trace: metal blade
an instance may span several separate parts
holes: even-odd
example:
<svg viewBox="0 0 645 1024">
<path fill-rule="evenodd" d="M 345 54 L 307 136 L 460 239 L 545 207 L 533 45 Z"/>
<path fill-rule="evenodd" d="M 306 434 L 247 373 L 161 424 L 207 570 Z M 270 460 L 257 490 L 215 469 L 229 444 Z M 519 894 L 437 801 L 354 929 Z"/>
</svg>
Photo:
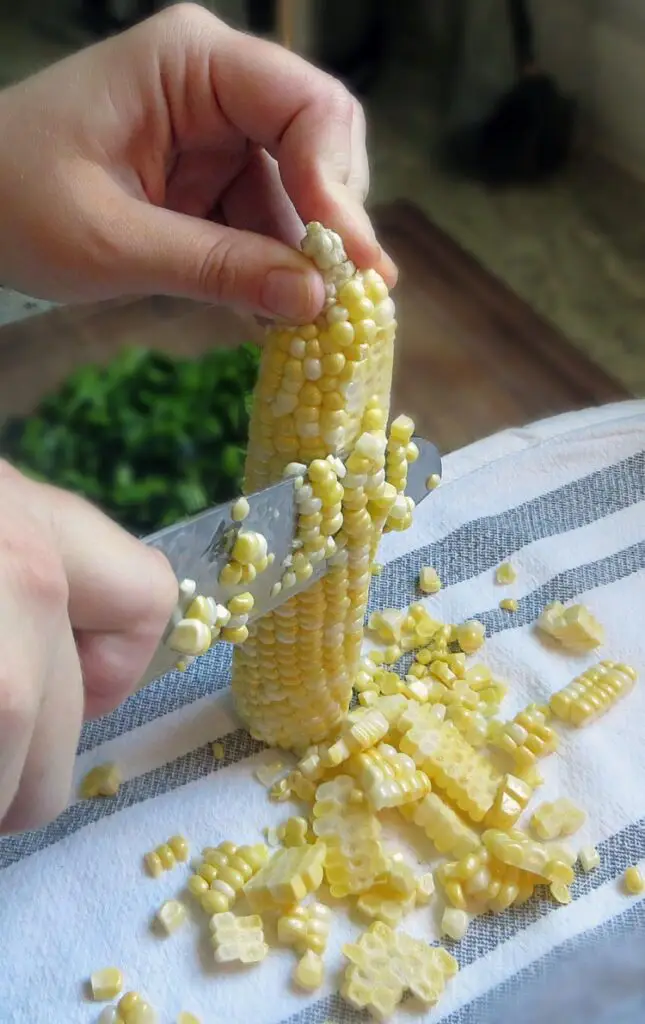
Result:
<svg viewBox="0 0 645 1024">
<path fill-rule="evenodd" d="M 283 575 L 283 560 L 291 553 L 296 523 L 295 485 L 293 479 L 288 479 L 247 497 L 251 510 L 241 525 L 231 519 L 232 502 L 218 506 L 185 521 L 166 528 L 146 538 L 145 543 L 162 551 L 168 559 L 178 579 L 192 578 L 196 583 L 196 592 L 225 604 L 234 594 L 249 590 L 256 601 L 250 619 L 261 617 L 322 578 L 327 570 L 327 563 L 323 561 L 314 566 L 314 573 L 309 579 L 275 595 L 270 594 L 274 585 Z M 219 582 L 219 574 L 227 562 L 239 529 L 261 532 L 266 538 L 269 551 L 275 554 L 275 561 L 250 584 L 223 587 Z M 427 480 L 434 475 L 441 476 L 441 458 L 435 446 L 420 438 L 414 438 L 419 450 L 419 458 L 409 466 L 406 492 L 418 504 L 428 493 Z M 168 649 L 163 642 L 171 629 L 170 624 L 140 686 L 143 686 L 171 670 L 176 663 L 177 655 Z"/>
</svg>

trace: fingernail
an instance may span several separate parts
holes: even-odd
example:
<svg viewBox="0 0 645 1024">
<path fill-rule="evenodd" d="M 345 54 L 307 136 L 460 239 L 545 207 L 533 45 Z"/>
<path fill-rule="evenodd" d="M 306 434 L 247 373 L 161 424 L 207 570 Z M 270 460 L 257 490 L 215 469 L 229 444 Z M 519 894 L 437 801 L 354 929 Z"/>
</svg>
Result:
<svg viewBox="0 0 645 1024">
<path fill-rule="evenodd" d="M 324 300 L 324 291 L 322 280 L 318 274 L 302 272 L 281 268 L 270 271 L 265 278 L 261 298 L 264 309 L 278 317 L 303 323 L 313 319 L 321 308 Z"/>
</svg>

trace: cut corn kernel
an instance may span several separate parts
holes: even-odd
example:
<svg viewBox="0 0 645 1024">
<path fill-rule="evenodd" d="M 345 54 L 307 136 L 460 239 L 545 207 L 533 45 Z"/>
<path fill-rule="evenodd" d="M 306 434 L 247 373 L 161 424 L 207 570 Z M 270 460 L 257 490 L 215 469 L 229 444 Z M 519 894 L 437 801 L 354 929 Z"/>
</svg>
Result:
<svg viewBox="0 0 645 1024">
<path fill-rule="evenodd" d="M 322 881 L 326 849 L 323 843 L 319 842 L 313 845 L 278 850 L 271 857 L 266 865 L 244 885 L 244 892 L 251 910 L 260 912 L 294 904 L 302 900 L 309 893 L 318 889 Z"/>
<path fill-rule="evenodd" d="M 156 1014 L 152 1008 L 142 997 L 138 992 L 131 991 L 122 996 L 117 1006 L 118 1014 L 121 1021 L 125 1024 L 155 1024 L 156 1020 Z"/>
<path fill-rule="evenodd" d="M 245 885 L 267 864 L 270 855 L 267 847 L 263 844 L 238 847 L 230 841 L 225 841 L 216 848 L 206 848 L 202 855 L 204 859 L 188 883 L 190 889 L 198 898 L 204 912 L 210 915 L 227 912 L 231 909 Z M 201 878 L 207 884 L 205 889 L 197 879 Z"/>
<path fill-rule="evenodd" d="M 92 998 L 96 1001 L 111 1001 L 122 992 L 123 984 L 123 978 L 122 973 L 117 967 L 107 967 L 92 973 L 90 979 L 90 983 L 92 994 Z"/>
<path fill-rule="evenodd" d="M 222 760 L 225 756 L 225 749 L 224 744 L 218 741 L 216 741 L 211 744 L 211 749 L 213 757 L 217 760 Z"/>
<path fill-rule="evenodd" d="M 86 774 L 81 783 L 80 794 L 83 799 L 89 799 L 97 797 L 112 797 L 117 794 L 122 781 L 120 773 L 115 763 L 107 763 L 93 768 Z"/>
<path fill-rule="evenodd" d="M 428 566 L 423 566 L 420 572 L 419 579 L 419 587 L 424 593 L 431 594 L 437 594 L 441 588 L 442 584 L 436 569 Z"/>
<path fill-rule="evenodd" d="M 538 619 L 536 624 L 539 629 L 559 642 L 563 647 L 575 651 L 587 651 L 605 643 L 605 632 L 602 626 L 585 605 L 577 604 L 567 608 L 561 603 L 556 601 L 548 605 Z"/>
<path fill-rule="evenodd" d="M 123 1024 L 123 1019 L 119 1016 L 116 1006 L 106 1006 L 98 1017 L 97 1024 Z"/>
<path fill-rule="evenodd" d="M 588 846 L 580 849 L 578 857 L 582 868 L 585 873 L 588 873 L 598 868 L 600 864 L 600 856 L 598 850 L 594 847 Z"/>
<path fill-rule="evenodd" d="M 504 585 L 512 584 L 517 579 L 517 574 L 514 568 L 510 562 L 504 562 L 498 566 L 495 575 L 496 582 L 499 584 Z"/>
<path fill-rule="evenodd" d="M 341 994 L 356 1009 L 367 1009 L 376 1019 L 385 1020 L 394 1012 L 407 989 L 426 1006 L 434 1006 L 443 993 L 446 983 L 458 970 L 457 962 L 444 949 L 430 946 L 425 942 L 393 929 L 378 920 L 354 943 L 345 944 L 343 954 L 351 962 L 345 971 Z"/>
<path fill-rule="evenodd" d="M 226 963 L 237 961 L 246 964 L 258 963 L 265 958 L 268 952 L 268 946 L 265 942 L 262 921 L 258 915 L 236 917 L 232 912 L 214 914 L 210 921 L 211 941 L 214 948 L 214 956 L 217 963 Z"/>
<path fill-rule="evenodd" d="M 469 924 L 469 916 L 465 911 L 457 909 L 453 907 L 446 907 L 443 913 L 441 921 L 441 933 L 456 941 L 460 941 L 466 934 Z"/>
<path fill-rule="evenodd" d="M 319 988 L 322 984 L 324 977 L 324 965 L 321 956 L 308 949 L 298 962 L 294 970 L 293 976 L 294 984 L 308 991 L 313 991 Z"/>
<path fill-rule="evenodd" d="M 630 866 L 625 872 L 623 878 L 625 888 L 628 893 L 634 895 L 641 895 L 645 890 L 645 881 L 638 867 L 634 866 Z"/>
<path fill-rule="evenodd" d="M 331 912 L 328 907 L 321 903 L 314 902 L 306 906 L 296 906 L 292 908 L 278 919 L 277 926 L 278 940 L 285 945 L 292 946 L 301 957 L 307 950 L 320 955 L 326 950 L 330 932 Z"/>
<path fill-rule="evenodd" d="M 516 599 L 512 598 L 505 598 L 500 601 L 499 604 L 500 609 L 510 612 L 516 612 L 519 607 L 519 603 Z"/>
<path fill-rule="evenodd" d="M 554 730 L 547 724 L 550 717 L 550 711 L 548 707 L 530 704 L 515 716 L 511 721 L 501 724 L 491 737 L 491 745 L 509 755 L 518 771 L 531 768 L 537 760 L 549 755 L 558 749 L 559 743 L 558 737 Z"/>
<path fill-rule="evenodd" d="M 201 1020 L 193 1014 L 189 1012 L 185 1011 L 181 1011 L 177 1018 L 177 1024 L 201 1024 Z"/>
<path fill-rule="evenodd" d="M 307 842 L 308 826 L 307 818 L 302 817 L 292 817 L 283 824 L 277 827 L 277 836 L 286 848 L 304 846 Z"/>
<path fill-rule="evenodd" d="M 187 861 L 189 856 L 189 844 L 185 837 L 180 835 L 174 835 L 168 841 L 168 845 L 171 849 L 177 861 L 182 863 Z"/>
<path fill-rule="evenodd" d="M 187 918 L 186 908 L 183 904 L 176 900 L 172 899 L 164 902 L 157 913 L 156 917 L 159 923 L 167 935 L 171 935 L 181 927 L 185 922 Z"/>
<path fill-rule="evenodd" d="M 435 489 L 439 486 L 441 482 L 441 478 L 439 474 L 435 473 L 429 476 L 426 480 L 426 488 L 430 491 Z"/>
<path fill-rule="evenodd" d="M 456 627 L 455 634 L 455 638 L 461 649 L 466 654 L 471 654 L 476 652 L 483 645 L 485 637 L 485 628 L 482 623 L 477 620 L 469 620 Z"/>
<path fill-rule="evenodd" d="M 551 840 L 572 835 L 581 828 L 586 819 L 586 814 L 571 801 L 566 798 L 562 798 L 550 803 L 542 803 L 533 814 L 531 821 L 531 827 L 540 840 Z"/>
<path fill-rule="evenodd" d="M 231 518 L 236 522 L 241 522 L 249 515 L 250 509 L 249 503 L 246 497 L 240 496 L 234 503 L 231 510 Z"/>
</svg>

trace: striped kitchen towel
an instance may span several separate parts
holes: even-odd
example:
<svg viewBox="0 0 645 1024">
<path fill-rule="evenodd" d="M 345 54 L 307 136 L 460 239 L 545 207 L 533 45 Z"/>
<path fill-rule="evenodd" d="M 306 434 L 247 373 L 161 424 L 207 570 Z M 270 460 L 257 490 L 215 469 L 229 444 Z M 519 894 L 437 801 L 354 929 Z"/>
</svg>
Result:
<svg viewBox="0 0 645 1024">
<path fill-rule="evenodd" d="M 165 941 L 149 927 L 157 907 L 185 884 L 185 868 L 177 867 L 153 882 L 142 872 L 142 854 L 177 832 L 185 833 L 195 851 L 223 840 L 258 842 L 263 828 L 288 818 L 288 806 L 270 803 L 253 773 L 268 753 L 238 725 L 229 695 L 230 651 L 222 644 L 184 675 L 172 674 L 131 698 L 112 715 L 86 725 L 78 749 L 77 778 L 95 764 L 115 760 L 126 779 L 116 799 L 76 802 L 54 823 L 42 830 L 0 840 L 0 1024 L 91 1024 L 101 1008 L 84 1000 L 83 984 L 93 970 L 110 964 L 122 967 L 129 987 L 142 991 L 159 1011 L 160 1024 L 172 1024 L 180 1010 L 190 1010 L 205 1024 L 344 1024 L 366 1020 L 336 996 L 343 945 L 359 927 L 341 908 L 334 916 L 324 988 L 307 997 L 290 989 L 293 953 L 275 947 L 258 967 L 229 969 L 214 965 L 204 920 L 198 917 Z M 543 701 L 598 657 L 574 657 L 541 644 L 531 624 L 547 601 L 584 600 L 607 627 L 607 646 L 601 655 L 630 663 L 642 674 L 645 663 L 645 403 L 634 402 L 561 417 L 498 435 L 446 458 L 443 485 L 420 504 L 412 530 L 386 536 L 380 556 L 385 568 L 373 583 L 372 608 L 403 606 L 415 598 L 419 567 L 435 565 L 445 585 L 438 595 L 425 599 L 435 615 L 449 622 L 476 616 L 487 625 L 484 659 L 510 687 L 504 710 L 510 715 L 531 700 Z M 598 724 L 564 736 L 561 752 L 543 762 L 547 782 L 540 795 L 567 795 L 588 810 L 588 821 L 577 841 L 598 845 L 601 868 L 575 881 L 573 903 L 562 907 L 540 898 L 502 915 L 477 918 L 454 951 L 461 968 L 436 1010 L 412 1016 L 412 1005 L 402 1007 L 395 1019 L 474 1024 L 515 1019 L 509 1000 L 524 999 L 523 1024 L 563 1019 L 578 1024 L 581 990 L 567 994 L 567 979 L 581 978 L 587 1003 L 582 1020 L 643 1020 L 644 973 L 636 937 L 645 933 L 645 902 L 624 895 L 618 881 L 625 867 L 645 860 L 645 682 Z M 519 573 L 516 583 L 502 592 L 519 600 L 516 614 L 499 611 L 501 589 L 494 584 L 494 567 L 510 557 Z M 437 939 L 436 910 L 430 905 L 406 917 L 404 930 L 432 941 Z M 214 739 L 224 744 L 224 759 L 214 760 L 209 746 Z M 561 1014 L 552 996 L 559 990 L 570 1003 Z M 613 965 L 612 982 L 605 979 L 598 965 Z"/>
</svg>

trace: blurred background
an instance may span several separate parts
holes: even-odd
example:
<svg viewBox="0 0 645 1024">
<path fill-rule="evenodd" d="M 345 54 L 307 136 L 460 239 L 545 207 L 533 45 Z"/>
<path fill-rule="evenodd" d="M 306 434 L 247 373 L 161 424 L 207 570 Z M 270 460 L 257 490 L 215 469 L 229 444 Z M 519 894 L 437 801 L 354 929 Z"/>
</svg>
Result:
<svg viewBox="0 0 645 1024">
<path fill-rule="evenodd" d="M 400 327 L 393 408 L 413 415 L 420 431 L 445 453 L 502 428 L 570 409 L 645 394 L 645 6 L 638 0 L 361 0 L 212 0 L 206 5 L 230 23 L 287 44 L 347 82 L 367 110 L 372 174 L 371 210 L 383 242 L 401 266 L 396 296 Z M 0 287 L 0 449 L 27 469 L 87 494 L 131 528 L 143 531 L 232 494 L 240 481 L 250 391 L 258 365 L 256 349 L 257 326 L 227 311 L 162 297 L 61 309 Z M 0 86 L 15 82 L 65 54 L 139 21 L 164 5 L 148 0 L 22 0 L 0 0 Z"/>
</svg>

